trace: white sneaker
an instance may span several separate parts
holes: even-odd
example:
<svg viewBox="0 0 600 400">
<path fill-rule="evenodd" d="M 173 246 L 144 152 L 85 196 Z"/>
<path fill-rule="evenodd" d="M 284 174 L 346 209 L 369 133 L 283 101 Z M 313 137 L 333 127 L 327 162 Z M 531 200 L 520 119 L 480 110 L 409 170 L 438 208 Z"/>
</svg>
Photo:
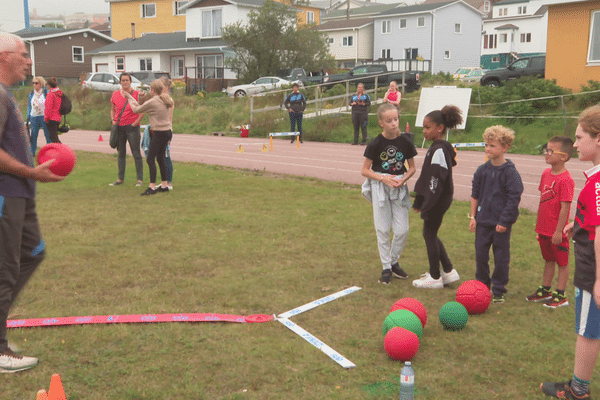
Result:
<svg viewBox="0 0 600 400">
<path fill-rule="evenodd" d="M 436 280 L 431 277 L 429 273 L 427 273 L 422 275 L 421 274 L 421 278 L 413 281 L 413 286 L 420 288 L 439 289 L 443 289 L 444 285 L 444 284 L 441 277 L 440 278 Z"/>
<path fill-rule="evenodd" d="M 445 273 L 442 269 L 441 273 L 441 277 L 444 285 L 447 285 L 460 280 L 460 277 L 458 273 L 454 268 L 451 272 L 447 273 Z"/>
<path fill-rule="evenodd" d="M 31 357 L 22 356 L 15 353 L 12 350 L 8 349 L 6 351 L 0 354 L 0 373 L 12 373 L 21 371 L 29 369 L 34 367 L 38 365 L 39 361 L 37 358 Z"/>
</svg>

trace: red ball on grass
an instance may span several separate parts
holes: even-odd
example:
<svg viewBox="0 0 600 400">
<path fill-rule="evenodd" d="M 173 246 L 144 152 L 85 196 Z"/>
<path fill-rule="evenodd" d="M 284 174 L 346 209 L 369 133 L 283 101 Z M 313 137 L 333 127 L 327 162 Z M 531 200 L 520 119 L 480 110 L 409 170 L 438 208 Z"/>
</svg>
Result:
<svg viewBox="0 0 600 400">
<path fill-rule="evenodd" d="M 419 301 L 413 298 L 402 298 L 394 303 L 390 310 L 392 312 L 400 309 L 404 309 L 413 312 L 420 320 L 424 329 L 427 321 L 427 312 L 423 304 Z"/>
<path fill-rule="evenodd" d="M 419 347 L 419 340 L 416 334 L 406 329 L 399 327 L 394 327 L 388 331 L 384 339 L 384 347 L 387 354 L 391 359 L 404 362 L 409 361 L 417 354 Z"/>
<path fill-rule="evenodd" d="M 69 146 L 59 143 L 50 143 L 41 148 L 37 156 L 38 164 L 42 164 L 49 160 L 55 159 L 54 161 L 50 166 L 50 170 L 55 174 L 61 176 L 67 176 L 74 168 L 76 161 L 76 157 L 74 152 Z"/>
<path fill-rule="evenodd" d="M 487 310 L 491 302 L 491 293 L 489 288 L 483 283 L 477 280 L 468 280 L 460 285 L 456 292 L 456 301 L 463 305 L 467 310 L 469 314 L 482 314 Z"/>
</svg>

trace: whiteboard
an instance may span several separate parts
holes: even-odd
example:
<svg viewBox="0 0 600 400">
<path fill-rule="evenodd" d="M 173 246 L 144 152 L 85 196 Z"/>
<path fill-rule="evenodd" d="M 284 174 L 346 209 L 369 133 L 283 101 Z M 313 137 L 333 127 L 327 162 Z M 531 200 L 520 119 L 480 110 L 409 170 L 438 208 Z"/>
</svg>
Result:
<svg viewBox="0 0 600 400">
<path fill-rule="evenodd" d="M 466 122 L 469 108 L 472 88 L 457 88 L 454 86 L 447 87 L 422 88 L 420 98 L 416 119 L 415 126 L 419 127 L 423 127 L 423 120 L 426 115 L 432 111 L 440 110 L 447 105 L 456 105 L 461 111 L 463 119 L 463 123 L 454 129 L 465 129 Z"/>
</svg>

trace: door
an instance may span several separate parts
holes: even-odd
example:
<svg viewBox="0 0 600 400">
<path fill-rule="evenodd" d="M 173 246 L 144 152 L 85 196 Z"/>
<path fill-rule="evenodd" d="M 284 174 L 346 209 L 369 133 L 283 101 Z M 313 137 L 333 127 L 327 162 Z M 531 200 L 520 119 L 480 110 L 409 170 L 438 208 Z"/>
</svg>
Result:
<svg viewBox="0 0 600 400">
<path fill-rule="evenodd" d="M 185 58 L 186 57 L 182 56 L 171 57 L 171 69 L 170 73 L 172 78 L 184 78 L 185 76 Z"/>
</svg>

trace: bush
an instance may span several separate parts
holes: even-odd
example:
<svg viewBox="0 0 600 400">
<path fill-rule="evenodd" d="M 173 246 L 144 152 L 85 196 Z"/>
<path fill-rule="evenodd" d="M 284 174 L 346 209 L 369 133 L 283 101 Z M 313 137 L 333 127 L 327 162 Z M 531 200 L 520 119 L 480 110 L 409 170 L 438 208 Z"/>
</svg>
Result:
<svg viewBox="0 0 600 400">
<path fill-rule="evenodd" d="M 581 92 L 590 92 L 599 91 L 597 92 L 578 96 L 577 103 L 579 107 L 584 109 L 586 108 L 600 103 L 600 81 L 589 80 L 588 82 L 589 86 L 583 85 L 581 87 Z"/>
</svg>

